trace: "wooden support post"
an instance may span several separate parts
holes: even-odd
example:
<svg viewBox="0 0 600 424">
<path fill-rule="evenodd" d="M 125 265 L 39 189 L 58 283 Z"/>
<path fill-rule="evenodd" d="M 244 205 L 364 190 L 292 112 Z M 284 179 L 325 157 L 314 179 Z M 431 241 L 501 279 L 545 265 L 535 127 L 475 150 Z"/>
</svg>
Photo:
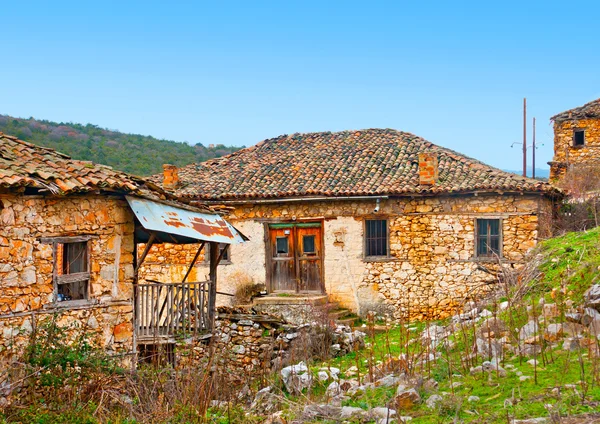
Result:
<svg viewBox="0 0 600 424">
<path fill-rule="evenodd" d="M 219 243 L 215 242 L 210 242 L 210 270 L 209 277 L 210 283 L 209 287 L 208 310 L 208 324 L 211 331 L 214 327 L 214 322 L 216 311 L 216 302 L 217 280 L 217 267 L 220 260 L 221 256 L 219 248 Z"/>
<path fill-rule="evenodd" d="M 195 264 L 200 254 L 206 243 L 207 242 L 203 241 L 200 246 L 193 259 L 188 270 L 183 278 L 182 283 L 185 283 Z"/>
</svg>

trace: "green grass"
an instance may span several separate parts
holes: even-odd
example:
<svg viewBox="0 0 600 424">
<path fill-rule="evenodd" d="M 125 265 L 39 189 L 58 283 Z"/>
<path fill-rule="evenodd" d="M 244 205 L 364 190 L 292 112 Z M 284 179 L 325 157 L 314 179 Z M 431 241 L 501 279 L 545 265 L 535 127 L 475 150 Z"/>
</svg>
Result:
<svg viewBox="0 0 600 424">
<path fill-rule="evenodd" d="M 540 252 L 544 255 L 545 261 L 540 265 L 542 289 L 549 294 L 552 289 L 558 290 L 566 287 L 568 297 L 576 303 L 581 302 L 584 292 L 593 284 L 598 281 L 600 273 L 600 227 L 585 232 L 571 233 L 544 241 L 540 246 Z"/>
</svg>

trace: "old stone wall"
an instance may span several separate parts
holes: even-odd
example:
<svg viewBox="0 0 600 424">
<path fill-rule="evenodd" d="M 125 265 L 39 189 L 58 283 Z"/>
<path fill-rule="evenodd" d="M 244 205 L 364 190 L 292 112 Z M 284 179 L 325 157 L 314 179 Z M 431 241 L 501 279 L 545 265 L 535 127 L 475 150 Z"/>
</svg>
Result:
<svg viewBox="0 0 600 424">
<path fill-rule="evenodd" d="M 315 220 L 322 220 L 324 230 L 324 276 L 327 295 L 342 305 L 360 313 L 373 309 L 389 313 L 397 318 L 409 316 L 414 319 L 445 317 L 459 309 L 468 300 L 487 290 L 498 279 L 493 275 L 494 261 L 475 258 L 475 223 L 478 218 L 501 218 L 502 259 L 507 266 L 516 266 L 541 237 L 548 236 L 552 209 L 550 200 L 538 195 L 481 194 L 465 196 L 423 197 L 400 199 L 382 199 L 378 213 L 374 213 L 375 200 L 361 201 L 293 202 L 288 203 L 244 205 L 236 207 L 226 219 L 251 238 L 249 242 L 231 247 L 231 264 L 219 266 L 219 291 L 225 287 L 232 292 L 240 282 L 266 283 L 264 230 L 265 222 Z M 367 218 L 388 218 L 390 237 L 390 257 L 371 261 L 365 259 L 363 251 L 363 221 Z"/>
<path fill-rule="evenodd" d="M 600 163 L 600 119 L 585 119 L 583 120 L 574 120 L 558 122 L 554 122 L 554 156 L 551 164 L 550 181 L 561 184 L 564 177 L 568 170 L 572 166 L 587 166 Z M 573 146 L 574 129 L 585 129 L 585 142 L 584 146 Z"/>
<path fill-rule="evenodd" d="M 5 350 L 10 347 L 16 354 L 26 342 L 32 328 L 45 317 L 56 314 L 60 323 L 77 322 L 91 333 L 98 346 L 115 351 L 130 351 L 132 347 L 132 293 L 134 241 L 133 236 L 133 217 L 124 199 L 115 197 L 90 195 L 59 198 L 5 194 L 0 194 L 0 324 L 0 349 Z M 56 302 L 53 280 L 53 245 L 42 242 L 41 237 L 76 236 L 90 235 L 90 270 L 89 301 L 70 306 L 63 302 Z"/>
</svg>

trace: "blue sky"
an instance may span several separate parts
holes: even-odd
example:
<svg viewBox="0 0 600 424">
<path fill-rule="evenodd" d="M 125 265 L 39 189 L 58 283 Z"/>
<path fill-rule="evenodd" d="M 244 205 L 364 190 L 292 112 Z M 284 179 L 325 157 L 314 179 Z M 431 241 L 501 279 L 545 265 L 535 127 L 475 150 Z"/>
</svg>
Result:
<svg viewBox="0 0 600 424">
<path fill-rule="evenodd" d="M 551 115 L 600 97 L 600 37 L 597 20 L 600 15 L 600 2 L 528 1 L 478 2 L 452 1 L 398 1 L 164 2 L 83 2 L 3 1 L 0 10 L 2 21 L 0 114 L 84 123 L 180 141 L 249 145 L 284 133 L 339 130 L 378 127 L 402 129 L 502 168 L 520 169 L 521 161 L 519 146 L 511 149 L 510 144 L 522 139 L 522 98 L 528 98 L 529 117 L 537 116 L 538 124 L 538 166 L 545 166 L 552 155 Z"/>
</svg>

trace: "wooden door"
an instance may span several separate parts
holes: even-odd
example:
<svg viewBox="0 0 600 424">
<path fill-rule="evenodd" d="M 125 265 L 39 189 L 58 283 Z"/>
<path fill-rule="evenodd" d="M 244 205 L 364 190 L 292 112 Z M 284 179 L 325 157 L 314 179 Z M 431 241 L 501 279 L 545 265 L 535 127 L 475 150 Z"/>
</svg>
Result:
<svg viewBox="0 0 600 424">
<path fill-rule="evenodd" d="M 322 273 L 323 254 L 322 243 L 322 228 L 321 223 L 286 223 L 269 225 L 269 248 L 267 262 L 269 269 L 269 290 L 273 292 L 324 292 Z"/>
<path fill-rule="evenodd" d="M 294 227 L 290 225 L 284 226 L 271 227 L 269 231 L 270 239 L 270 248 L 271 256 L 270 260 L 271 274 L 270 291 L 296 291 L 296 271 Z"/>
<path fill-rule="evenodd" d="M 297 249 L 298 255 L 297 259 L 298 263 L 298 291 L 303 292 L 322 292 L 322 259 L 321 226 L 318 224 L 300 224 L 296 227 Z"/>
</svg>

